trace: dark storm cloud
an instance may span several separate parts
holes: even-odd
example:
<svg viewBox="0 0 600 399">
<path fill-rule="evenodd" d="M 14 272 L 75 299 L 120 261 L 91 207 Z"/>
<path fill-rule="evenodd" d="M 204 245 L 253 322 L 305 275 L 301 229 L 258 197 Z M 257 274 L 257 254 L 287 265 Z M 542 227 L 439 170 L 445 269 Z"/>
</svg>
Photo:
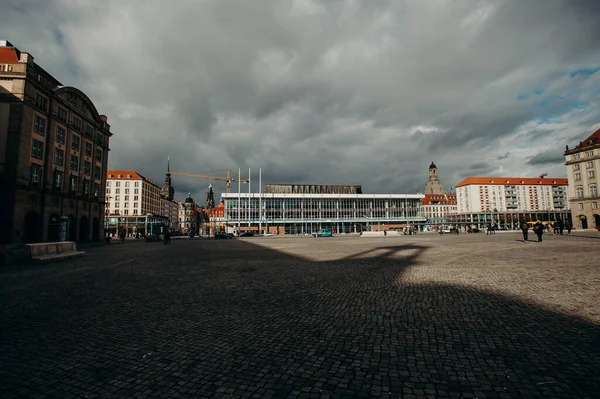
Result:
<svg viewBox="0 0 600 399">
<path fill-rule="evenodd" d="M 538 153 L 527 162 L 528 165 L 538 165 L 553 164 L 564 163 L 565 159 L 564 155 L 558 150 L 551 150 L 546 152 Z"/>
<path fill-rule="evenodd" d="M 579 0 L 495 1 L 319 1 L 315 0 L 236 2 L 223 0 L 171 3 L 155 0 L 125 2 L 57 0 L 43 2 L 8 0 L 8 11 L 0 13 L 0 35 L 36 57 L 36 61 L 62 81 L 81 88 L 108 117 L 115 134 L 111 142 L 110 168 L 132 168 L 162 183 L 167 155 L 172 157 L 173 170 L 196 172 L 242 167 L 244 176 L 252 165 L 253 191 L 258 190 L 258 167 L 263 166 L 263 182 L 362 184 L 365 192 L 422 192 L 431 159 L 435 160 L 445 185 L 450 188 L 469 174 L 533 176 L 539 173 L 531 156 L 533 147 L 541 153 L 561 152 L 566 144 L 572 145 L 590 134 L 594 125 L 600 122 L 600 73 L 582 72 L 571 76 L 574 71 L 592 71 L 600 66 L 600 2 Z M 176 187 L 182 199 L 190 189 L 195 198 L 204 200 L 208 181 L 177 180 Z M 563 176 L 566 170 L 562 162 L 546 163 L 548 174 Z M 215 190 L 222 191 L 225 185 L 214 181 Z"/>
</svg>

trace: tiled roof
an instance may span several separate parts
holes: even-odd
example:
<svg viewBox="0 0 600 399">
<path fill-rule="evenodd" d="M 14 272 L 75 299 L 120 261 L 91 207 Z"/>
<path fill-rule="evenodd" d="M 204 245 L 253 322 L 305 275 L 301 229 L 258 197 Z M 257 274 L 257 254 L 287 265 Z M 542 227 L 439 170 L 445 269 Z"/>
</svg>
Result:
<svg viewBox="0 0 600 399">
<path fill-rule="evenodd" d="M 19 61 L 19 57 L 18 56 L 15 48 L 11 47 L 1 47 L 0 50 L 0 62 L 10 62 L 10 63 Z"/>
<path fill-rule="evenodd" d="M 157 183 L 145 177 L 133 170 L 107 170 L 107 179 L 116 180 L 143 180 L 158 187 Z M 120 175 L 122 177 L 117 177 Z"/>
<path fill-rule="evenodd" d="M 439 201 L 439 205 L 456 205 L 456 194 L 425 194 L 425 196 L 422 200 L 422 205 L 433 205 L 433 201 Z"/>
<path fill-rule="evenodd" d="M 568 178 L 540 178 L 498 177 L 468 177 L 456 185 L 456 187 L 460 187 L 470 185 L 568 185 Z"/>
<path fill-rule="evenodd" d="M 599 129 L 575 147 L 575 149 L 579 149 L 592 145 L 600 143 L 600 129 Z"/>
</svg>

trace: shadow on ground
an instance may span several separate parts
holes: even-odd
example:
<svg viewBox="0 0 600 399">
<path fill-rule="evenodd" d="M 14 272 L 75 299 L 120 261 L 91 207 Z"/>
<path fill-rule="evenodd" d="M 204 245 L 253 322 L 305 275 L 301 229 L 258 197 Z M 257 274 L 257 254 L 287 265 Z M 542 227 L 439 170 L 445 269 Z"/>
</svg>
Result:
<svg viewBox="0 0 600 399">
<path fill-rule="evenodd" d="M 220 242 L 178 243 L 139 258 L 136 262 L 79 276 L 75 271 L 55 282 L 47 273 L 24 289 L 1 294 L 2 322 L 0 346 L 0 388 L 3 398 L 40 395 L 52 397 L 177 397 L 257 397 L 319 396 L 343 397 L 535 397 L 597 397 L 600 390 L 600 326 L 510 298 L 467 288 L 413 282 L 407 271 L 414 267 L 429 267 L 419 261 L 427 245 L 386 246 L 334 261 L 316 262 L 258 246 L 244 240 Z M 95 255 L 110 258 L 110 251 L 101 249 Z"/>
</svg>

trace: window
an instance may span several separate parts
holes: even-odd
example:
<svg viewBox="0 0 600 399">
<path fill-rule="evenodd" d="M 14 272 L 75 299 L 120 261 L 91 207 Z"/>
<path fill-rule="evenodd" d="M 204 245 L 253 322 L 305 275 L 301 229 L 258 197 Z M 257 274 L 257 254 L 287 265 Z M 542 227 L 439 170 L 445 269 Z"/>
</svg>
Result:
<svg viewBox="0 0 600 399">
<path fill-rule="evenodd" d="M 70 184 L 69 191 L 73 192 L 77 192 L 77 176 L 73 175 L 71 175 L 70 178 Z"/>
<path fill-rule="evenodd" d="M 106 183 L 106 187 L 111 187 L 111 181 L 107 181 Z"/>
<path fill-rule="evenodd" d="M 115 191 L 116 194 L 120 194 L 120 189 L 118 188 L 116 188 Z"/>
<path fill-rule="evenodd" d="M 577 187 L 576 190 L 576 197 L 580 199 L 581 198 L 583 198 L 583 188 L 581 187 Z"/>
<path fill-rule="evenodd" d="M 133 215 L 137 215 L 138 213 L 138 209 L 134 209 L 133 211 Z"/>
<path fill-rule="evenodd" d="M 100 145 L 104 144 L 103 143 L 103 135 L 99 133 L 97 133 L 96 136 L 96 143 Z"/>
<path fill-rule="evenodd" d="M 594 151 L 593 150 L 589 150 L 591 151 L 588 151 L 585 153 L 586 157 L 590 157 L 593 156 Z"/>
<path fill-rule="evenodd" d="M 120 181 L 116 181 L 115 185 L 116 187 L 120 187 Z"/>
<path fill-rule="evenodd" d="M 42 167 L 38 165 L 34 164 L 32 164 L 30 168 L 30 185 L 33 187 L 37 187 L 37 188 L 41 187 L 42 171 Z"/>
<path fill-rule="evenodd" d="M 115 201 L 119 201 L 120 200 L 120 196 L 118 195 L 115 196 Z"/>
<path fill-rule="evenodd" d="M 96 149 L 96 161 L 98 162 L 102 162 L 102 150 L 100 149 Z"/>
<path fill-rule="evenodd" d="M 94 197 L 98 197 L 100 192 L 100 184 L 98 183 L 94 183 Z"/>
<path fill-rule="evenodd" d="M 576 160 L 580 159 L 580 154 L 573 154 L 572 156 L 572 160 Z"/>
<path fill-rule="evenodd" d="M 134 202 L 133 206 L 135 207 L 133 208 L 138 208 L 138 203 L 136 202 Z"/>
<path fill-rule="evenodd" d="M 134 201 L 138 201 L 139 199 L 140 198 L 136 195 L 135 197 L 134 195 Z"/>
<path fill-rule="evenodd" d="M 578 203 L 578 210 L 583 210 L 583 203 Z"/>
<path fill-rule="evenodd" d="M 61 127 L 57 126 L 56 135 L 56 140 L 58 143 L 65 144 L 65 129 Z"/>
<path fill-rule="evenodd" d="M 72 144 L 71 148 L 74 150 L 79 151 L 80 147 L 80 137 L 76 135 L 73 135 L 72 138 Z"/>
<path fill-rule="evenodd" d="M 71 154 L 70 163 L 70 167 L 72 171 L 78 171 L 79 161 L 79 160 L 78 156 L 72 155 Z"/>
<path fill-rule="evenodd" d="M 129 196 L 127 195 L 125 195 L 125 201 L 129 201 Z"/>
<path fill-rule="evenodd" d="M 36 106 L 43 111 L 47 111 L 48 99 L 39 94 L 36 94 Z"/>
<path fill-rule="evenodd" d="M 594 164 L 593 166 L 593 161 L 588 161 L 587 163 L 587 167 L 588 169 L 593 168 Z"/>
<path fill-rule="evenodd" d="M 89 176 L 91 173 L 91 162 L 86 160 L 84 162 L 84 174 Z"/>
<path fill-rule="evenodd" d="M 101 177 L 101 173 L 102 169 L 101 165 L 95 165 L 94 176 L 96 179 L 100 179 Z"/>
<path fill-rule="evenodd" d="M 34 139 L 33 138 L 32 145 L 32 157 L 39 159 L 43 159 L 43 151 L 44 143 L 38 140 Z"/>
<path fill-rule="evenodd" d="M 76 117 L 73 117 L 73 128 L 78 131 L 81 131 L 82 127 L 82 120 Z"/>
<path fill-rule="evenodd" d="M 93 126 L 89 125 L 86 125 L 86 134 L 88 137 L 93 138 L 94 132 Z"/>
<path fill-rule="evenodd" d="M 85 156 L 91 157 L 92 153 L 92 144 L 88 142 L 85 142 Z"/>
<path fill-rule="evenodd" d="M 594 170 L 588 170 L 588 177 L 591 178 L 595 178 L 595 174 Z"/>
<path fill-rule="evenodd" d="M 575 179 L 576 181 L 580 181 L 581 179 L 581 173 L 577 172 L 576 174 L 575 172 Z"/>
<path fill-rule="evenodd" d="M 125 187 L 129 187 L 130 183 L 131 182 L 126 181 L 128 182 L 125 182 Z"/>
<path fill-rule="evenodd" d="M 83 193 L 85 196 L 89 196 L 90 190 L 90 181 L 88 180 L 84 180 L 83 185 Z"/>
<path fill-rule="evenodd" d="M 575 171 L 579 171 L 580 170 L 580 166 L 579 164 L 575 164 L 574 166 L 573 164 L 573 168 Z"/>
<path fill-rule="evenodd" d="M 60 149 L 56 148 L 58 149 L 55 149 L 54 160 L 54 162 L 56 165 L 63 166 L 64 162 L 64 151 Z"/>
<path fill-rule="evenodd" d="M 59 106 L 58 105 L 57 112 L 57 119 L 58 119 L 63 122 L 66 122 L 67 120 L 67 110 Z"/>
<path fill-rule="evenodd" d="M 35 132 L 41 134 L 39 135 L 44 135 L 45 133 L 45 126 L 46 120 L 43 118 L 35 114 L 34 119 L 34 130 Z"/>
<path fill-rule="evenodd" d="M 591 197 L 597 197 L 598 193 L 597 190 L 597 186 L 593 185 L 591 186 L 590 187 L 590 191 Z"/>
<path fill-rule="evenodd" d="M 129 205 L 126 201 L 124 204 L 125 209 L 126 208 L 130 207 L 129 206 Z"/>
<path fill-rule="evenodd" d="M 110 194 L 111 193 L 111 189 L 109 188 L 107 188 L 106 191 L 107 194 Z"/>
<path fill-rule="evenodd" d="M 592 205 L 592 209 L 598 209 L 598 204 L 597 202 L 593 202 Z"/>
<path fill-rule="evenodd" d="M 134 189 L 134 194 L 139 194 L 139 189 L 137 188 Z"/>
<path fill-rule="evenodd" d="M 62 172 L 58 171 L 55 170 L 54 172 L 53 181 L 54 181 L 53 185 L 56 190 L 60 190 L 62 187 L 62 182 L 63 178 L 62 176 Z"/>
<path fill-rule="evenodd" d="M 125 190 L 125 194 L 129 194 L 129 190 L 127 187 Z"/>
<path fill-rule="evenodd" d="M 129 210 L 127 209 L 124 210 L 124 215 L 128 215 L 129 214 Z"/>
<path fill-rule="evenodd" d="M 120 203 L 119 202 L 115 202 L 115 208 L 119 208 L 120 207 Z"/>
<path fill-rule="evenodd" d="M 134 187 L 139 187 L 139 182 L 134 182 Z"/>
</svg>

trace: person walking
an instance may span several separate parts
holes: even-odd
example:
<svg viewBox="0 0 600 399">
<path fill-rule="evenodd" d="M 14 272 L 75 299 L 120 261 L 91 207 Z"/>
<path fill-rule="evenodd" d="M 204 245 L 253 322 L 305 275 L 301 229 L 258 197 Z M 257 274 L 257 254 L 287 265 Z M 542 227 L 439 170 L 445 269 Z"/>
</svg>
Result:
<svg viewBox="0 0 600 399">
<path fill-rule="evenodd" d="M 526 220 L 522 220 L 520 224 L 520 229 L 521 229 L 523 234 L 523 238 L 524 242 L 528 243 L 528 233 L 529 225 L 524 221 Z"/>
<path fill-rule="evenodd" d="M 568 220 L 565 222 L 566 224 L 567 231 L 569 235 L 571 234 L 572 226 L 572 224 L 570 220 Z"/>
<path fill-rule="evenodd" d="M 558 222 L 558 229 L 561 236 L 563 235 L 564 229 L 564 223 L 559 217 Z"/>
<path fill-rule="evenodd" d="M 538 238 L 538 242 L 542 242 L 543 241 L 542 238 L 544 230 L 544 226 L 539 219 L 536 223 L 533 228 L 533 229 Z"/>
</svg>

